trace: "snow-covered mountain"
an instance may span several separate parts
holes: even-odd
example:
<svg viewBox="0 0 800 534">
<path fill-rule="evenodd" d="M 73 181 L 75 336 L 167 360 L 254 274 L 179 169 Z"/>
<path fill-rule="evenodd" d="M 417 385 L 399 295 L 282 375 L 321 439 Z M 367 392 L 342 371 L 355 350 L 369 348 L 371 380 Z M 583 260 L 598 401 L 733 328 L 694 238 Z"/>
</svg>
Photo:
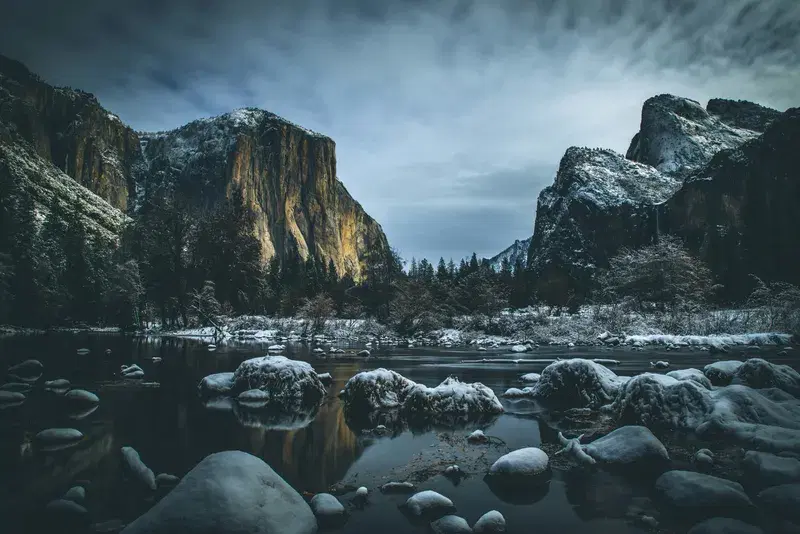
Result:
<svg viewBox="0 0 800 534">
<path fill-rule="evenodd" d="M 2 142 L 2 162 L 6 171 L 38 187 L 37 200 L 46 211 L 46 204 L 55 194 L 71 204 L 78 201 L 105 230 L 115 232 L 117 221 L 134 212 L 149 195 L 178 195 L 181 204 L 198 217 L 227 198 L 235 185 L 240 185 L 257 218 L 257 231 L 264 259 L 298 253 L 304 260 L 310 254 L 326 262 L 332 260 L 341 275 L 348 271 L 358 279 L 369 254 L 388 251 L 388 243 L 380 225 L 368 215 L 337 178 L 335 144 L 329 137 L 310 131 L 264 110 L 241 109 L 216 117 L 197 120 L 171 131 L 148 134 L 137 133 L 101 105 L 93 95 L 76 89 L 52 87 L 17 61 L 0 56 L 0 122 L 6 129 Z M 83 194 L 80 185 L 94 195 Z"/>
<path fill-rule="evenodd" d="M 528 265 L 536 275 L 536 289 L 541 298 L 558 303 L 585 298 L 591 289 L 593 274 L 623 247 L 637 247 L 651 242 L 659 230 L 686 236 L 694 250 L 708 260 L 718 277 L 723 271 L 725 261 L 749 256 L 745 263 L 750 272 L 761 272 L 776 259 L 757 260 L 739 238 L 747 232 L 764 243 L 774 242 L 776 228 L 789 222 L 776 222 L 778 216 L 760 214 L 769 211 L 763 197 L 780 194 L 771 187 L 780 182 L 787 192 L 796 191 L 797 175 L 788 176 L 786 162 L 792 160 L 799 167 L 798 154 L 776 140 L 766 144 L 777 152 L 758 149 L 768 137 L 779 139 L 776 128 L 789 137 L 794 119 L 788 110 L 785 114 L 747 102 L 713 99 L 705 110 L 695 101 L 670 95 L 659 95 L 644 102 L 640 130 L 634 137 L 625 158 L 609 150 L 569 148 L 563 157 L 553 185 L 542 190 L 538 199 L 534 233 L 528 253 Z M 710 247 L 709 228 L 718 221 L 727 240 L 720 250 Z M 800 247 L 796 234 L 783 229 L 781 247 L 794 243 L 795 251 Z M 791 212 L 786 203 L 799 207 L 800 197 L 796 194 L 774 201 Z M 739 282 L 743 274 L 725 278 L 730 283 Z M 745 230 L 742 224 L 746 212 L 749 221 Z M 753 176 L 761 176 L 761 184 Z"/>
<path fill-rule="evenodd" d="M 527 264 L 527 256 L 530 243 L 532 238 L 528 238 L 523 240 L 517 240 L 510 246 L 491 258 L 485 260 L 491 268 L 498 272 L 500 271 L 504 260 L 508 260 L 509 264 L 513 267 L 517 262 L 521 262 L 523 266 Z"/>
</svg>

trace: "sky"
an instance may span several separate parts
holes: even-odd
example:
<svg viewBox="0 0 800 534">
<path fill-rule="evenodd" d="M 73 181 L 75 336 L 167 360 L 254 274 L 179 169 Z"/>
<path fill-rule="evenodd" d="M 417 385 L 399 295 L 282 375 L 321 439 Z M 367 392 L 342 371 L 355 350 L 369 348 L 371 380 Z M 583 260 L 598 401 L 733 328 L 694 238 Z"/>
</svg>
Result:
<svg viewBox="0 0 800 534">
<path fill-rule="evenodd" d="M 714 97 L 751 100 L 780 110 L 800 105 L 800 2 L 793 0 L 434 0 L 78 0 L 5 0 L 0 28 L 0 53 L 21 61 L 52 84 L 72 86 L 94 93 L 103 105 L 138 131 L 164 130 L 248 105 L 266 109 L 336 140 L 339 179 L 386 231 L 389 241 L 405 258 L 491 256 L 533 232 L 537 194 L 553 181 L 561 156 L 570 145 L 611 148 L 623 154 L 638 128 L 642 103 L 650 96 L 667 92 L 705 102 Z"/>
</svg>

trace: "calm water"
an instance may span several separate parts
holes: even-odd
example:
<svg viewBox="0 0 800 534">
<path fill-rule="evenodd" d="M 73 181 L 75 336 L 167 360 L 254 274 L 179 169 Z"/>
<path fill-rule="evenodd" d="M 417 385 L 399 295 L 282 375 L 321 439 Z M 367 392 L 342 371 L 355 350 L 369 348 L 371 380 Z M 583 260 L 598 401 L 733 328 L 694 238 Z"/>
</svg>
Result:
<svg viewBox="0 0 800 534">
<path fill-rule="evenodd" d="M 53 334 L 0 338 L 0 370 L 31 357 L 45 363 L 43 381 L 66 377 L 76 386 L 99 394 L 100 409 L 81 421 L 67 420 L 59 397 L 35 390 L 21 407 L 0 410 L 0 517 L 8 532 L 34 532 L 44 504 L 61 495 L 77 480 L 88 480 L 87 506 L 94 522 L 118 518 L 127 523 L 148 509 L 153 503 L 130 495 L 122 481 L 119 447 L 133 446 L 152 470 L 182 476 L 209 453 L 233 448 L 261 457 L 300 492 L 319 492 L 336 485 L 342 501 L 348 503 L 353 496 L 346 488 L 364 484 L 372 490 L 386 481 L 413 479 L 421 489 L 433 489 L 447 495 L 470 525 L 487 510 L 498 509 L 506 518 L 510 532 L 548 532 L 645 533 L 625 517 L 633 510 L 648 510 L 651 481 L 635 481 L 599 470 L 555 469 L 547 491 L 524 497 L 495 494 L 482 478 L 489 464 L 508 449 L 498 446 L 470 447 L 463 438 L 478 426 L 503 441 L 511 449 L 554 442 L 555 433 L 527 402 L 505 402 L 507 413 L 489 422 L 459 429 L 443 428 L 397 430 L 384 437 L 349 428 L 336 393 L 351 376 L 363 369 L 386 367 L 432 387 L 452 373 L 464 381 L 481 381 L 499 394 L 511 387 L 519 387 L 518 377 L 525 372 L 540 372 L 546 364 L 460 364 L 460 360 L 512 356 L 503 353 L 424 348 L 377 350 L 369 361 L 338 361 L 317 359 L 306 345 L 289 346 L 286 356 L 310 361 L 318 372 L 330 372 L 335 379 L 328 396 L 311 424 L 290 430 L 276 430 L 232 410 L 207 410 L 196 396 L 196 383 L 207 374 L 234 370 L 242 360 L 266 354 L 266 344 L 230 344 L 211 352 L 201 342 L 159 338 L 146 339 L 105 334 Z M 716 358 L 704 352 L 637 352 L 624 349 L 541 348 L 525 358 L 547 358 L 571 356 L 614 358 L 623 361 L 614 371 L 626 375 L 650 370 L 648 361 L 668 359 L 672 368 L 700 367 Z M 369 505 L 355 509 L 341 532 L 381 532 L 385 534 L 424 531 L 424 525 L 414 525 L 396 508 L 407 496 L 371 492 Z M 34 452 L 29 442 L 38 431 L 52 427 L 75 427 L 88 437 L 76 447 L 53 453 Z M 134 386 L 114 380 L 121 364 L 137 363 L 146 371 L 144 383 Z M 457 462 L 469 476 L 455 483 L 436 473 Z M 782 364 L 772 350 L 750 351 L 749 356 L 761 355 Z M 92 352 L 82 356 L 75 351 L 86 347 Z M 725 355 L 726 359 L 742 357 L 742 353 Z M 162 363 L 152 363 L 154 356 L 162 357 Z"/>
</svg>

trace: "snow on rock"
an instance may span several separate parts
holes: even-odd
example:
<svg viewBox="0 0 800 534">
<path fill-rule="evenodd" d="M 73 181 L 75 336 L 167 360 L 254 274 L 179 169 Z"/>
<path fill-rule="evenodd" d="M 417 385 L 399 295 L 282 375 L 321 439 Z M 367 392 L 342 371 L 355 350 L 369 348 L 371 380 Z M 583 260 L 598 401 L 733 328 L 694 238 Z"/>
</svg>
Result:
<svg viewBox="0 0 800 534">
<path fill-rule="evenodd" d="M 320 373 L 322 374 L 318 374 L 318 379 L 319 378 L 323 385 L 327 386 L 333 383 L 333 378 L 331 374 L 329 373 Z"/>
<path fill-rule="evenodd" d="M 221 527 L 230 532 L 257 534 L 312 534 L 317 532 L 317 523 L 309 506 L 297 492 L 260 459 L 241 451 L 226 451 L 209 455 L 190 471 L 173 490 L 144 514 L 123 530 L 123 534 L 172 534 L 176 532 L 210 533 L 219 532 Z"/>
<path fill-rule="evenodd" d="M 34 438 L 34 442 L 41 450 L 48 451 L 53 451 L 68 448 L 77 445 L 83 439 L 83 435 L 79 430 L 71 428 L 50 428 L 39 432 Z"/>
<path fill-rule="evenodd" d="M 493 510 L 486 513 L 479 518 L 473 527 L 472 532 L 475 534 L 487 534 L 502 533 L 506 532 L 506 522 L 504 517 L 500 512 Z"/>
<path fill-rule="evenodd" d="M 121 452 L 126 473 L 134 480 L 143 487 L 151 491 L 155 491 L 157 487 L 154 472 L 148 467 L 147 467 L 141 459 L 139 453 L 132 447 L 125 446 L 121 448 Z"/>
<path fill-rule="evenodd" d="M 467 441 L 471 443 L 484 443 L 488 442 L 488 438 L 481 429 L 476 430 L 467 436 Z"/>
<path fill-rule="evenodd" d="M 663 474 L 656 480 L 655 489 L 657 494 L 667 505 L 680 513 L 685 513 L 693 516 L 708 517 L 724 513 L 737 517 L 752 510 L 753 504 L 740 484 L 732 481 L 700 473 L 688 471 L 673 470 Z"/>
<path fill-rule="evenodd" d="M 495 256 L 487 260 L 488 264 L 494 271 L 499 272 L 502 268 L 504 260 L 507 260 L 509 265 L 513 268 L 519 262 L 523 265 L 527 265 L 527 256 L 532 238 L 521 240 L 517 240 L 510 246 Z"/>
<path fill-rule="evenodd" d="M 416 384 L 412 381 L 393 371 L 382 368 L 361 372 L 349 379 L 340 395 L 345 404 L 345 408 L 356 411 L 368 411 L 399 408 Z"/>
<path fill-rule="evenodd" d="M 735 372 L 731 384 L 742 384 L 756 389 L 770 388 L 778 388 L 796 397 L 800 396 L 800 374 L 789 366 L 773 364 L 759 358 L 753 358 L 744 362 Z"/>
<path fill-rule="evenodd" d="M 224 395 L 230 392 L 234 386 L 234 373 L 230 372 L 226 372 L 209 375 L 203 378 L 198 385 L 198 390 L 199 394 L 202 398 L 206 398 Z"/>
<path fill-rule="evenodd" d="M 565 438 L 560 431 L 558 434 L 558 439 L 564 447 L 555 454 L 558 455 L 566 453 L 567 456 L 572 456 L 575 461 L 579 464 L 588 465 L 592 465 L 596 464 L 596 460 L 587 454 L 582 447 L 581 442 L 583 435 L 570 439 Z"/>
<path fill-rule="evenodd" d="M 537 373 L 528 373 L 521 376 L 519 380 L 525 384 L 532 384 L 538 382 L 541 378 L 541 374 Z"/>
<path fill-rule="evenodd" d="M 472 534 L 472 530 L 466 520 L 461 517 L 453 515 L 447 515 L 430 523 L 430 529 L 433 534 Z"/>
<path fill-rule="evenodd" d="M 766 487 L 796 482 L 800 482 L 800 461 L 796 458 L 778 456 L 773 454 L 751 450 L 746 452 L 741 465 L 748 484 L 758 487 Z"/>
<path fill-rule="evenodd" d="M 757 499 L 761 506 L 776 516 L 796 521 L 800 520 L 800 483 L 792 483 L 775 486 L 765 489 L 758 494 Z"/>
<path fill-rule="evenodd" d="M 472 416 L 484 414 L 498 414 L 504 411 L 502 405 L 492 389 L 478 382 L 472 383 L 462 383 L 456 377 L 450 376 L 439 385 L 433 388 L 418 384 L 411 389 L 403 404 L 402 409 L 407 415 L 448 414 L 455 414 L 467 416 Z"/>
<path fill-rule="evenodd" d="M 509 350 L 512 352 L 519 353 L 526 352 L 531 349 L 530 348 L 529 346 L 519 344 L 511 346 Z"/>
<path fill-rule="evenodd" d="M 560 406 L 577 407 L 598 407 L 613 400 L 624 381 L 608 368 L 586 359 L 575 358 L 555 362 L 549 365 L 542 371 L 540 380 L 533 387 L 532 395 L 542 401 Z"/>
<path fill-rule="evenodd" d="M 455 511 L 455 507 L 450 499 L 432 490 L 426 490 L 415 494 L 408 499 L 405 504 L 406 509 L 413 515 L 418 517 L 423 516 L 432 516 L 441 517 Z"/>
<path fill-rule="evenodd" d="M 322 524 L 339 521 L 344 517 L 346 512 L 344 507 L 335 496 L 328 493 L 318 493 L 311 499 L 310 504 L 311 509 L 318 521 Z"/>
<path fill-rule="evenodd" d="M 653 368 L 658 369 L 665 369 L 669 367 L 670 365 L 668 361 L 657 361 L 655 362 L 650 362 L 650 366 Z"/>
<path fill-rule="evenodd" d="M 704 367 L 703 372 L 713 385 L 718 386 L 725 386 L 731 383 L 736 372 L 743 364 L 744 362 L 736 360 L 727 360 L 725 361 L 720 361 L 709 364 Z"/>
<path fill-rule="evenodd" d="M 135 364 L 129 365 L 131 366 L 122 365 L 120 369 L 120 373 L 123 378 L 130 379 L 140 379 L 144 377 L 144 372 L 141 367 Z"/>
<path fill-rule="evenodd" d="M 791 335 L 775 333 L 751 333 L 749 334 L 699 336 L 701 335 L 674 335 L 664 334 L 634 335 L 626 336 L 624 340 L 625 344 L 641 346 L 646 345 L 702 346 L 749 345 L 785 345 L 791 343 Z"/>
<path fill-rule="evenodd" d="M 256 389 L 262 389 L 269 392 L 270 403 L 282 404 L 286 407 L 293 405 L 309 405 L 318 403 L 326 393 L 325 387 L 310 364 L 306 362 L 289 359 L 283 356 L 266 356 L 247 360 L 241 363 L 234 373 L 234 384 L 237 391 Z"/>
<path fill-rule="evenodd" d="M 526 387 L 521 389 L 519 388 L 510 388 L 505 391 L 502 395 L 503 397 L 512 398 L 529 397 L 534 395 L 535 388 L 531 387 Z"/>
<path fill-rule="evenodd" d="M 702 371 L 692 368 L 685 369 L 670 371 L 665 375 L 680 381 L 685 380 L 690 380 L 695 382 L 707 389 L 711 389 L 712 385 L 711 381 L 706 376 Z"/>
<path fill-rule="evenodd" d="M 695 525 L 689 530 L 687 534 L 764 534 L 763 530 L 760 528 L 736 519 L 723 517 L 717 517 L 705 520 Z"/>
<path fill-rule="evenodd" d="M 280 352 L 282 352 L 286 349 L 285 345 L 280 344 L 276 344 L 274 345 L 270 345 L 267 350 L 271 353 Z"/>
<path fill-rule="evenodd" d="M 357 356 L 362 357 L 370 357 L 371 355 L 370 351 L 366 349 L 362 350 L 357 353 Z"/>
<path fill-rule="evenodd" d="M 513 451 L 500 457 L 491 467 L 489 473 L 490 475 L 500 477 L 528 477 L 540 475 L 548 471 L 549 459 L 546 453 L 540 449 L 535 447 L 528 447 Z"/>
<path fill-rule="evenodd" d="M 387 494 L 396 493 L 409 493 L 415 491 L 415 487 L 413 483 L 407 482 L 389 482 L 384 484 L 380 487 L 380 491 Z"/>
<path fill-rule="evenodd" d="M 582 447 L 584 451 L 594 459 L 602 463 L 618 466 L 629 466 L 634 465 L 655 466 L 669 461 L 669 456 L 665 447 L 648 428 L 642 426 L 630 425 L 621 427 L 598 439 Z"/>
<path fill-rule="evenodd" d="M 356 497 L 363 499 L 367 498 L 369 494 L 369 492 L 368 488 L 362 486 L 356 489 Z"/>
</svg>

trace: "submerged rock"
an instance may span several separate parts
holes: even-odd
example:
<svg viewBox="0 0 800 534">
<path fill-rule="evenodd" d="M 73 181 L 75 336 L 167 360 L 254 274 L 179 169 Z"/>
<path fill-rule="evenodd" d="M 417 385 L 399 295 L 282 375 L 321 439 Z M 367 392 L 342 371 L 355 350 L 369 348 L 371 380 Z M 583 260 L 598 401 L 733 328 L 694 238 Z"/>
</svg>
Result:
<svg viewBox="0 0 800 534">
<path fill-rule="evenodd" d="M 40 361 L 32 359 L 29 359 L 8 368 L 8 375 L 22 382 L 31 383 L 35 382 L 42 376 L 44 367 Z"/>
<path fill-rule="evenodd" d="M 528 373 L 521 376 L 519 380 L 524 384 L 533 384 L 537 382 L 541 379 L 541 374 L 537 373 Z"/>
<path fill-rule="evenodd" d="M 696 517 L 713 517 L 717 515 L 729 515 L 735 517 L 745 516 L 752 512 L 753 506 L 749 498 L 740 484 L 732 481 L 696 472 L 675 470 L 662 474 L 656 481 L 655 489 L 660 498 L 669 506 L 679 513 L 687 514 Z"/>
<path fill-rule="evenodd" d="M 27 394 L 32 390 L 33 386 L 30 384 L 22 382 L 11 382 L 3 384 L 0 388 L 0 391 L 16 392 L 18 393 Z"/>
<path fill-rule="evenodd" d="M 164 487 L 172 487 L 180 482 L 180 478 L 174 475 L 165 473 L 161 473 L 155 477 L 156 484 L 159 488 Z"/>
<path fill-rule="evenodd" d="M 120 373 L 123 378 L 130 379 L 140 379 L 144 377 L 144 371 L 137 364 L 133 364 L 129 366 L 123 365 L 121 367 Z"/>
<path fill-rule="evenodd" d="M 64 399 L 71 404 L 76 406 L 83 407 L 95 405 L 99 403 L 100 401 L 99 397 L 94 393 L 81 389 L 73 389 L 64 394 Z"/>
<path fill-rule="evenodd" d="M 472 530 L 466 520 L 461 517 L 453 515 L 447 515 L 430 523 L 430 528 L 433 534 L 472 534 Z"/>
<path fill-rule="evenodd" d="M 51 381 L 47 381 L 44 385 L 46 390 L 59 394 L 63 394 L 67 392 L 71 386 L 70 380 L 63 379 L 56 379 Z"/>
<path fill-rule="evenodd" d="M 773 454 L 756 451 L 747 451 L 742 462 L 742 468 L 746 477 L 747 483 L 757 487 L 767 487 L 800 481 L 800 459 L 778 456 Z"/>
<path fill-rule="evenodd" d="M 588 444 L 583 446 L 583 450 L 593 458 L 601 463 L 620 466 L 642 465 L 648 467 L 662 466 L 669 461 L 669 455 L 665 447 L 647 427 L 631 425 L 621 427 L 598 439 Z"/>
<path fill-rule="evenodd" d="M 725 386 L 730 384 L 736 372 L 744 362 L 735 360 L 729 360 L 725 361 L 720 361 L 709 364 L 704 367 L 703 372 L 713 385 L 718 386 Z"/>
<path fill-rule="evenodd" d="M 687 534 L 764 534 L 763 530 L 760 528 L 733 518 L 715 517 L 701 522 L 695 525 L 689 530 Z"/>
<path fill-rule="evenodd" d="M 83 434 L 76 429 L 70 428 L 51 428 L 39 432 L 34 438 L 34 442 L 40 450 L 47 451 L 53 451 L 68 448 L 77 445 L 83 438 Z"/>
<path fill-rule="evenodd" d="M 13 391 L 0 390 L 0 409 L 13 407 L 21 405 L 26 400 L 26 396 L 22 393 Z"/>
<path fill-rule="evenodd" d="M 198 392 L 201 398 L 206 398 L 224 395 L 230 392 L 234 386 L 234 372 L 226 372 L 209 375 L 203 378 L 198 385 Z"/>
<path fill-rule="evenodd" d="M 73 486 L 64 494 L 63 499 L 72 501 L 76 503 L 81 504 L 85 501 L 86 493 L 85 489 L 81 486 Z"/>
<path fill-rule="evenodd" d="M 430 516 L 441 517 L 455 511 L 455 507 L 450 499 L 432 490 L 427 490 L 415 494 L 406 501 L 405 506 L 408 511 L 413 515 L 418 517 L 423 516 Z"/>
<path fill-rule="evenodd" d="M 173 490 L 148 511 L 128 526 L 123 532 L 127 534 L 173 534 L 177 532 L 210 533 L 220 532 L 221 527 L 230 534 L 314 534 L 317 530 L 317 523 L 309 506 L 297 492 L 260 459 L 241 451 L 227 451 L 209 455 L 190 471 Z"/>
<path fill-rule="evenodd" d="M 155 476 L 152 470 L 142 461 L 138 452 L 131 447 L 121 447 L 121 451 L 126 472 L 131 477 L 144 488 L 154 492 L 157 489 Z"/>
<path fill-rule="evenodd" d="M 48 503 L 45 509 L 46 514 L 46 518 L 51 524 L 67 531 L 78 528 L 85 527 L 89 522 L 88 510 L 80 504 L 71 500 L 65 499 L 57 499 Z"/>
<path fill-rule="evenodd" d="M 500 512 L 493 510 L 486 513 L 478 519 L 472 529 L 474 534 L 483 534 L 502 533 L 506 532 L 506 524 L 504 516 Z"/>
</svg>

